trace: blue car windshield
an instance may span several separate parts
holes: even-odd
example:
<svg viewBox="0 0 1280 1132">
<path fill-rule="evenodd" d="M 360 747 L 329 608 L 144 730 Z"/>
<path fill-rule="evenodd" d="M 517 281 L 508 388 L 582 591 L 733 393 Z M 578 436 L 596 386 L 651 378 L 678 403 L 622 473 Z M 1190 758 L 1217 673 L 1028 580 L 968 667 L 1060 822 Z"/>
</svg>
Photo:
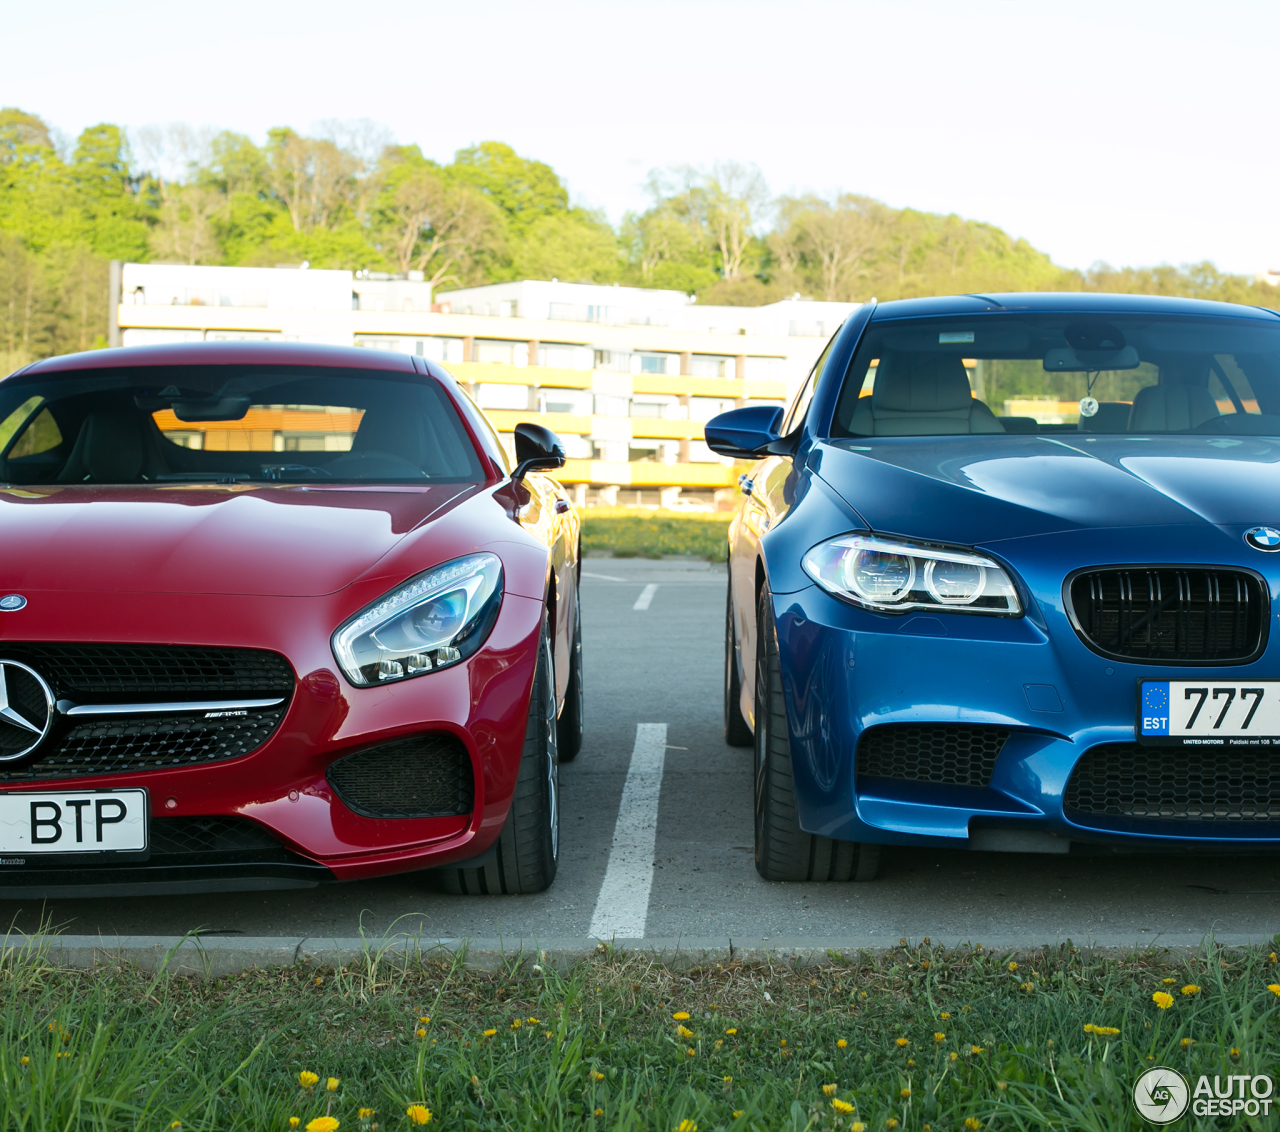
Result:
<svg viewBox="0 0 1280 1132">
<path fill-rule="evenodd" d="M 1078 432 L 1125 434 L 1182 433 L 1224 435 L 1280 435 L 1280 320 L 1094 315 L 1031 316 L 1011 313 L 956 319 L 894 320 L 870 324 L 846 376 L 831 430 L 836 437 L 988 435 Z"/>
</svg>

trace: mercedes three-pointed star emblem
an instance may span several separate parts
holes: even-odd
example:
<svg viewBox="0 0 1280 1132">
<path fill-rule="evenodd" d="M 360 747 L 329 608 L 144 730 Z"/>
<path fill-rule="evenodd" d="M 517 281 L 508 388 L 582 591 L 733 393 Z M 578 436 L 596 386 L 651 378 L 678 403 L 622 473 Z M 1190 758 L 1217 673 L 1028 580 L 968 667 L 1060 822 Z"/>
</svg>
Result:
<svg viewBox="0 0 1280 1132">
<path fill-rule="evenodd" d="M 51 689 L 41 676 L 25 664 L 10 659 L 0 659 L 0 762 L 12 761 L 30 753 L 45 739 L 53 723 L 55 707 Z"/>
</svg>

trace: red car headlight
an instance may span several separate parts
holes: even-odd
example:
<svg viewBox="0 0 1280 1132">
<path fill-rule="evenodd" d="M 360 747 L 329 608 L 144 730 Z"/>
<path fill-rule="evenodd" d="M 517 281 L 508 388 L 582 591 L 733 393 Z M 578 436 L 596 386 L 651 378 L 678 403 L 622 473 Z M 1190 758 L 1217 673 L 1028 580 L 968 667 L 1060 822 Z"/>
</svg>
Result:
<svg viewBox="0 0 1280 1132">
<path fill-rule="evenodd" d="M 332 650 L 345 676 L 356 686 L 370 686 L 419 676 L 459 663 L 475 652 L 491 632 L 502 599 L 503 579 L 501 562 L 494 554 L 482 553 L 454 560 L 414 576 L 344 622 L 332 636 Z"/>
</svg>

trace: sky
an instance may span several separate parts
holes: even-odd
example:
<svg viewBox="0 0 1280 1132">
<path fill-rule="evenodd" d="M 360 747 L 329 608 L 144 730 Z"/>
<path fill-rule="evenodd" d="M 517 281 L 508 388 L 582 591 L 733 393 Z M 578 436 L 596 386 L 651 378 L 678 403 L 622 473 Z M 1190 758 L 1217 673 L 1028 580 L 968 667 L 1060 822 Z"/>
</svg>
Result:
<svg viewBox="0 0 1280 1132">
<path fill-rule="evenodd" d="M 4 44 L 0 103 L 34 112 L 68 136 L 102 120 L 136 129 L 175 122 L 247 133 L 259 140 L 276 124 L 307 132 L 321 122 L 370 120 L 441 161 L 472 142 L 499 140 L 556 168 L 577 202 L 604 210 L 612 220 L 646 205 L 645 180 L 653 168 L 735 161 L 760 167 L 773 193 L 856 192 L 885 202 L 991 222 L 1074 268 L 1211 261 L 1224 270 L 1251 274 L 1280 266 L 1280 219 L 1274 201 L 1280 181 L 1280 5 L 1227 0 L 1215 4 L 1136 0 L 923 0 L 602 2 L 379 0 L 377 4 L 220 0 L 217 5 L 71 0 L 49 5 L 0 0 Z"/>
</svg>

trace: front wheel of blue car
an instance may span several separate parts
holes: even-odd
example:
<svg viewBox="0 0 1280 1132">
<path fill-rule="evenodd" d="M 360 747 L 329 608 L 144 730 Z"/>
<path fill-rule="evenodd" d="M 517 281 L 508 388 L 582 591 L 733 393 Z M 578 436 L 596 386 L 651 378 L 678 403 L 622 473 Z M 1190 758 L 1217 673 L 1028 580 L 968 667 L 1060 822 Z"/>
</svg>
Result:
<svg viewBox="0 0 1280 1132">
<path fill-rule="evenodd" d="M 788 730 L 771 596 L 767 587 L 761 589 L 757 610 L 754 759 L 755 860 L 758 873 L 768 881 L 870 881 L 878 874 L 881 854 L 878 845 L 835 840 L 803 831 L 798 819 Z"/>
</svg>

